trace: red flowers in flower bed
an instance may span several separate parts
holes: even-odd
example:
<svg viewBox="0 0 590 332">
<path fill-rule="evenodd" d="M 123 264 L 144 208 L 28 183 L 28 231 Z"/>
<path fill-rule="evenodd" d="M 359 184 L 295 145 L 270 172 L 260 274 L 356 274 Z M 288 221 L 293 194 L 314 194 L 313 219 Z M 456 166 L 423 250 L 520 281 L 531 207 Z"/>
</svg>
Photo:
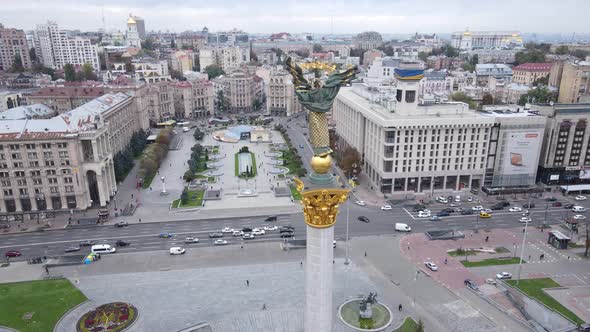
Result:
<svg viewBox="0 0 590 332">
<path fill-rule="evenodd" d="M 138 312 L 136 308 L 131 304 L 120 302 L 115 302 L 102 305 L 86 313 L 80 317 L 76 326 L 77 332 L 103 332 L 107 331 L 114 332 L 120 332 L 125 330 L 132 325 L 137 318 Z"/>
</svg>

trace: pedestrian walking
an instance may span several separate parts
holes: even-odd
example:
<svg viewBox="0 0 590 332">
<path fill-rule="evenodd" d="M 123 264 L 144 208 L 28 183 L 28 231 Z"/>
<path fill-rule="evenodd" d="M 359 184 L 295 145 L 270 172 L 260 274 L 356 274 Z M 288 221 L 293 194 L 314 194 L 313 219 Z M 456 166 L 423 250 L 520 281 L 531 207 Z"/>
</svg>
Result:
<svg viewBox="0 0 590 332">
<path fill-rule="evenodd" d="M 528 258 L 529 261 L 531 261 L 531 255 L 529 255 Z"/>
<path fill-rule="evenodd" d="M 364 257 L 367 257 L 367 252 L 365 250 L 364 255 Z"/>
<path fill-rule="evenodd" d="M 445 264 L 447 264 L 448 260 L 447 262 L 447 258 L 445 258 L 444 263 Z"/>
<path fill-rule="evenodd" d="M 47 274 L 49 275 L 49 269 L 47 265 L 44 266 L 44 267 Z"/>
<path fill-rule="evenodd" d="M 488 242 L 489 238 L 489 236 L 486 236 L 485 241 L 486 242 Z"/>
<path fill-rule="evenodd" d="M 266 304 L 263 304 L 262 309 L 262 310 L 266 310 Z"/>
<path fill-rule="evenodd" d="M 140 217 L 139 219 L 139 223 L 143 222 L 142 221 Z"/>
<path fill-rule="evenodd" d="M 250 283 L 249 281 L 250 280 L 246 280 L 246 284 L 248 288 Z"/>
<path fill-rule="evenodd" d="M 402 309 L 402 304 L 399 304 L 398 308 L 398 312 L 399 310 L 401 313 Z"/>
<path fill-rule="evenodd" d="M 301 269 L 303 266 L 303 262 L 301 260 L 300 265 Z"/>
</svg>

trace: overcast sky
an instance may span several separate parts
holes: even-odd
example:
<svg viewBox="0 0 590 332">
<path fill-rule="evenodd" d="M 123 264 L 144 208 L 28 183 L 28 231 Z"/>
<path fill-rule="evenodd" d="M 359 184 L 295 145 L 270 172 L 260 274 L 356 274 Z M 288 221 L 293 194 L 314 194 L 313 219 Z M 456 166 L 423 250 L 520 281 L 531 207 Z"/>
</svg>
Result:
<svg viewBox="0 0 590 332">
<path fill-rule="evenodd" d="M 590 0 L 405 0 L 293 0 L 289 1 L 275 0 L 79 0 L 0 0 L 0 22 L 7 26 L 28 30 L 47 20 L 55 21 L 64 29 L 96 30 L 102 27 L 102 12 L 104 15 L 107 29 L 124 29 L 126 18 L 129 13 L 145 18 L 147 30 L 177 31 L 198 30 L 207 25 L 210 31 L 228 30 L 234 27 L 252 33 L 267 33 L 284 31 L 295 32 L 330 33 L 333 21 L 333 33 L 353 33 L 370 30 L 386 33 L 438 32 L 443 33 L 462 30 L 467 27 L 471 30 L 517 30 L 523 32 L 590 33 L 588 18 L 590 10 Z"/>
</svg>

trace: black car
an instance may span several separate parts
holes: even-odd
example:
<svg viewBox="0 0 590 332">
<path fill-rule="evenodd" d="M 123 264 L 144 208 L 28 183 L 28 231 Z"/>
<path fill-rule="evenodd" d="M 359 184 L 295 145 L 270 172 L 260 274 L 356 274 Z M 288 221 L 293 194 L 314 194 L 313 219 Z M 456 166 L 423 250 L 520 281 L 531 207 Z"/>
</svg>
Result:
<svg viewBox="0 0 590 332">
<path fill-rule="evenodd" d="M 360 216 L 359 215 L 358 220 L 362 222 L 368 223 L 371 221 L 365 216 Z"/>
<path fill-rule="evenodd" d="M 252 232 L 252 228 L 248 227 L 244 227 L 243 229 L 242 227 L 242 232 L 247 233 Z"/>
<path fill-rule="evenodd" d="M 471 215 L 475 213 L 473 210 L 469 209 L 463 209 L 465 210 L 461 211 L 461 214 L 464 215 Z"/>
<path fill-rule="evenodd" d="M 535 206 L 535 204 L 533 203 L 529 203 L 531 204 L 525 204 L 524 203 L 523 208 L 529 209 L 530 208 L 534 208 Z"/>
<path fill-rule="evenodd" d="M 503 201 L 497 204 L 501 205 L 500 204 L 504 207 L 506 207 L 510 206 L 510 203 L 506 201 Z"/>
<path fill-rule="evenodd" d="M 440 210 L 446 212 L 450 214 L 456 211 L 455 210 L 454 208 L 446 208 L 442 210 Z"/>
<path fill-rule="evenodd" d="M 217 232 L 213 232 L 215 233 L 211 233 L 207 236 L 209 236 L 209 238 L 221 238 L 223 237 L 223 233 Z"/>
<path fill-rule="evenodd" d="M 424 205 L 420 204 L 415 204 L 413 208 L 413 212 L 419 212 L 425 209 L 426 207 Z"/>
<path fill-rule="evenodd" d="M 490 208 L 493 210 L 503 210 L 504 208 L 504 206 L 499 204 L 495 204 L 497 205 L 494 205 Z"/>
<path fill-rule="evenodd" d="M 131 245 L 129 244 L 131 243 L 121 240 L 117 240 L 115 244 L 118 247 L 122 247 Z"/>
<path fill-rule="evenodd" d="M 270 222 L 277 221 L 277 216 L 270 216 L 264 219 L 266 220 L 263 221 L 267 222 Z"/>
<path fill-rule="evenodd" d="M 87 240 L 88 241 L 83 241 L 79 243 L 81 244 L 78 244 L 82 247 L 83 246 L 91 246 L 95 244 L 95 242 Z"/>
<path fill-rule="evenodd" d="M 289 238 L 293 237 L 295 233 L 293 232 L 281 232 L 280 237 L 283 238 Z"/>
<path fill-rule="evenodd" d="M 572 209 L 574 206 L 574 204 L 569 203 L 562 206 L 566 209 Z"/>
<path fill-rule="evenodd" d="M 439 217 L 443 217 L 448 216 L 451 214 L 444 210 L 442 211 L 441 211 L 436 215 Z"/>
<path fill-rule="evenodd" d="M 279 232 L 281 233 L 294 232 L 294 228 L 283 226 L 281 228 L 280 226 Z"/>
<path fill-rule="evenodd" d="M 552 202 L 557 201 L 557 198 L 553 197 L 548 197 L 550 198 L 546 198 L 546 201 L 548 201 Z"/>
</svg>

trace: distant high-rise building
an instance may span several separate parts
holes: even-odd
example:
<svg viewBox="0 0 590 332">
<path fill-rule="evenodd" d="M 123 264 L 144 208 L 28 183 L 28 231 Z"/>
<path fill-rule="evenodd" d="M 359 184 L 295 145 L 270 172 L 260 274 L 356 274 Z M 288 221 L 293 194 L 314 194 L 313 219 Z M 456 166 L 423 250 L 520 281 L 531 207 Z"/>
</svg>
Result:
<svg viewBox="0 0 590 332">
<path fill-rule="evenodd" d="M 134 21 L 135 19 L 138 34 L 140 39 L 142 39 L 142 40 L 146 38 L 145 23 L 144 19 L 140 17 L 136 16 L 133 16 Z"/>
<path fill-rule="evenodd" d="M 2 24 L 0 24 L 0 71 L 7 71 L 11 69 L 15 56 L 19 55 L 24 68 L 30 69 L 32 65 L 29 54 L 29 48 L 24 31 L 12 28 L 4 28 Z"/>
<path fill-rule="evenodd" d="M 515 31 L 466 31 L 462 32 L 454 32 L 452 35 L 452 46 L 459 49 L 464 50 L 495 48 L 511 48 L 523 46 L 523 40 L 519 32 Z"/>
<path fill-rule="evenodd" d="M 372 31 L 363 32 L 353 37 L 353 44 L 356 49 L 371 50 L 377 48 L 383 44 L 382 36 L 378 32 Z"/>
<path fill-rule="evenodd" d="M 91 43 L 90 39 L 79 37 L 68 37 L 67 31 L 59 29 L 57 23 L 49 21 L 45 24 L 37 25 L 34 34 L 35 51 L 38 59 L 45 67 L 56 69 L 62 69 L 65 64 L 80 65 L 87 63 L 91 64 L 94 70 L 100 70 L 100 65 L 98 55 L 97 45 Z"/>
<path fill-rule="evenodd" d="M 127 22 L 127 28 L 126 35 L 127 45 L 136 47 L 141 48 L 141 41 L 140 36 L 138 30 L 138 25 L 136 19 L 130 14 L 128 19 Z"/>
</svg>

